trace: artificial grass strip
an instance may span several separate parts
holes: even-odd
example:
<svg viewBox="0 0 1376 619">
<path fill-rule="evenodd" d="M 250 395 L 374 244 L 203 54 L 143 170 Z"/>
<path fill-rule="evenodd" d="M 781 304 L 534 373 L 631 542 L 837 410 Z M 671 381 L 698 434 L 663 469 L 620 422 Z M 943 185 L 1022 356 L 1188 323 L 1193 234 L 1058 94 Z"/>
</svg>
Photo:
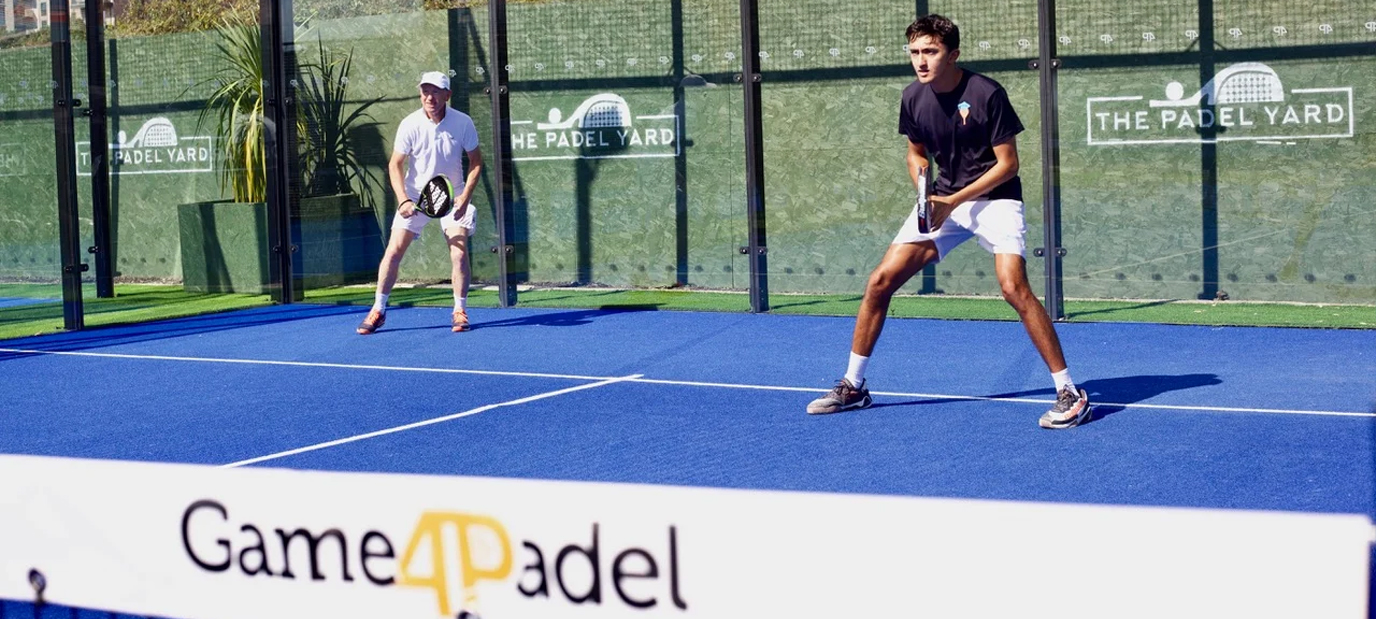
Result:
<svg viewBox="0 0 1376 619">
<path fill-rule="evenodd" d="M 1066 300 L 1065 313 L 1069 322 L 1135 322 L 1190 325 L 1376 329 L 1376 306 L 1362 305 L 1295 304 L 1228 301 L 1209 302 L 1176 300 Z M 93 327 L 153 321 L 270 305 L 268 295 L 187 293 L 180 285 L 119 284 L 114 299 L 96 299 L 89 286 L 84 301 L 85 325 Z M 749 295 L 739 292 L 657 289 L 628 290 L 592 288 L 535 288 L 518 292 L 519 308 L 749 312 Z M 0 340 L 62 331 L 61 287 L 44 284 L 0 284 L 0 298 L 54 299 L 50 301 L 0 307 Z M 890 317 L 1014 321 L 1018 315 L 1000 298 L 929 296 L 895 296 L 889 308 Z M 774 294 L 770 298 L 772 314 L 832 316 L 855 316 L 862 298 L 857 294 L 829 295 Z M 452 304 L 452 290 L 446 286 L 408 286 L 395 288 L 388 302 L 393 307 L 426 306 L 446 307 Z M 375 295 L 372 287 L 356 286 L 310 290 L 303 297 L 307 304 L 370 305 Z M 495 308 L 501 306 L 496 290 L 472 290 L 468 296 L 470 308 Z"/>
<path fill-rule="evenodd" d="M 1066 320 L 1072 322 L 1140 322 L 1170 324 L 1220 326 L 1262 326 L 1376 329 L 1376 306 L 1355 305 L 1262 303 L 1231 301 L 1141 300 L 1067 300 L 1065 304 Z M 518 306 L 531 308 L 632 309 L 678 311 L 749 312 L 749 295 L 737 292 L 679 290 L 628 290 L 589 288 L 550 288 L 519 291 Z M 1000 298 L 929 296 L 896 296 L 889 307 L 890 317 L 1016 321 L 1018 315 Z M 770 297 L 770 312 L 778 314 L 833 316 L 853 316 L 858 312 L 861 295 L 809 295 L 777 294 Z M 447 287 L 395 288 L 388 303 L 395 306 L 447 306 L 452 304 L 452 291 Z M 370 288 L 344 288 L 307 292 L 307 303 L 372 304 L 373 292 Z M 499 299 L 493 290 L 473 290 L 468 301 L 470 307 L 499 307 Z"/>
<path fill-rule="evenodd" d="M 84 322 L 87 327 L 96 327 L 145 322 L 236 310 L 269 305 L 272 300 L 266 295 L 187 293 L 179 286 L 129 284 L 115 286 L 115 297 L 106 299 L 96 298 L 92 292 L 83 297 Z M 49 302 L 0 307 L 0 340 L 53 333 L 63 331 L 63 310 L 59 288 L 55 291 L 59 298 Z M 0 284 L 0 298 L 43 298 L 40 296 L 23 294 L 29 285 Z M 53 287 L 47 286 L 44 291 L 51 295 Z"/>
</svg>

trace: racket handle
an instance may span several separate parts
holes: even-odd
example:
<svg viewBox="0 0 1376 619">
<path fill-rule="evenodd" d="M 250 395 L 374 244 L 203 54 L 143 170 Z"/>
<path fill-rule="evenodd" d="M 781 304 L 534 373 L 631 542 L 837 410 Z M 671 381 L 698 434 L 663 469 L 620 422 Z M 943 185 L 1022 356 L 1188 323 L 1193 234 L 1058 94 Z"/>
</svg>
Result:
<svg viewBox="0 0 1376 619">
<path fill-rule="evenodd" d="M 928 177 L 928 173 L 924 170 L 919 176 L 918 189 L 917 211 L 918 219 L 918 231 L 922 234 L 928 234 L 932 233 L 931 224 L 930 185 Z"/>
</svg>

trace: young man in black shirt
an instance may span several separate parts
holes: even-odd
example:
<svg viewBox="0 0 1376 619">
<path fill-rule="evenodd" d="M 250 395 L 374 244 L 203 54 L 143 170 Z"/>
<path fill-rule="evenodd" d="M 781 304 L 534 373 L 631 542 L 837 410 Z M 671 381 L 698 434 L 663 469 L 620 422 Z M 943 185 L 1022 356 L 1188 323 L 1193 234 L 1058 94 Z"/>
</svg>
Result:
<svg viewBox="0 0 1376 619">
<path fill-rule="evenodd" d="M 918 78 L 902 94 L 899 129 L 908 139 L 907 168 L 916 186 L 927 171 L 929 154 L 939 167 L 939 178 L 930 198 L 931 232 L 925 234 L 919 231 L 917 212 L 910 216 L 869 278 L 855 326 L 848 370 L 830 393 L 808 404 L 807 413 L 817 414 L 864 408 L 872 403 L 863 375 L 882 327 L 892 295 L 926 265 L 939 261 L 955 246 L 972 237 L 994 255 L 996 272 L 1004 299 L 1016 310 L 1029 336 L 1051 372 L 1057 391 L 1057 403 L 1038 420 L 1041 427 L 1054 429 L 1071 428 L 1091 419 L 1092 412 L 1086 392 L 1072 382 L 1057 335 L 1043 305 L 1031 292 L 1025 271 L 1025 226 L 1015 136 L 1024 129 L 1003 88 L 992 79 L 958 67 L 959 31 L 953 22 L 937 14 L 916 20 L 907 30 L 910 58 Z"/>
</svg>

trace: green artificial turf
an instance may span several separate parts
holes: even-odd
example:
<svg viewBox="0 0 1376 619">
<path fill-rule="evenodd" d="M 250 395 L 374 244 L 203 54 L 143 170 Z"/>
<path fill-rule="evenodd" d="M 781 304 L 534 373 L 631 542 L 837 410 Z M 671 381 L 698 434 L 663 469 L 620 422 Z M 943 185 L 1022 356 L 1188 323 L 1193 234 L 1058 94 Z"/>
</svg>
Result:
<svg viewBox="0 0 1376 619">
<path fill-rule="evenodd" d="M 1228 301 L 1209 302 L 1178 300 L 1066 300 L 1066 319 L 1071 322 L 1133 322 L 1225 326 L 1263 326 L 1376 329 L 1376 307 L 1364 305 L 1289 304 Z M 99 299 L 89 293 L 83 300 L 87 328 L 152 321 L 269 305 L 272 300 L 265 295 L 187 293 L 180 286 L 123 284 L 115 286 L 115 298 Z M 682 290 L 628 290 L 597 288 L 550 288 L 519 291 L 518 307 L 562 309 L 627 309 L 631 310 L 749 312 L 749 295 L 736 292 Z M 36 302 L 0 307 L 0 340 L 58 332 L 63 329 L 61 288 L 51 285 L 25 284 L 0 284 L 0 298 L 28 298 Z M 1002 299 L 938 296 L 895 296 L 889 310 L 890 317 L 1016 321 L 1016 315 Z M 788 295 L 770 296 L 772 314 L 834 316 L 854 316 L 860 304 L 860 295 Z M 388 303 L 394 307 L 425 306 L 443 307 L 452 305 L 452 291 L 446 286 L 408 286 L 395 288 Z M 304 303 L 367 306 L 373 299 L 372 287 L 346 287 L 307 291 Z M 473 290 L 468 297 L 470 307 L 496 308 L 500 303 L 494 290 Z"/>
</svg>

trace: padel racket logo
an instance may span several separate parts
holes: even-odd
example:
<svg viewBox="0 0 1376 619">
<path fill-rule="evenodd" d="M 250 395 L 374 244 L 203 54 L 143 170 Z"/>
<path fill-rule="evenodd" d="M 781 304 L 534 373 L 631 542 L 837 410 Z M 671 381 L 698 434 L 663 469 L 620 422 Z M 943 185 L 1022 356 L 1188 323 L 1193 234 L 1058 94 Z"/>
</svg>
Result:
<svg viewBox="0 0 1376 619">
<path fill-rule="evenodd" d="M 449 199 L 446 193 L 443 189 L 436 187 L 431 187 L 428 193 L 431 201 L 437 204 L 442 204 Z"/>
<path fill-rule="evenodd" d="M 679 155 L 679 119 L 677 114 L 634 114 L 628 102 L 621 96 L 611 93 L 599 93 L 582 100 L 566 118 L 559 107 L 549 108 L 546 121 L 512 120 L 513 160 L 603 159 L 616 158 L 670 157 Z"/>
<path fill-rule="evenodd" d="M 213 136 L 179 136 L 173 123 L 166 117 L 154 117 L 145 122 L 131 139 L 125 131 L 120 131 L 115 142 L 109 145 L 109 166 L 112 174 L 126 175 L 135 174 L 195 173 L 213 171 Z M 76 142 L 77 174 L 85 177 L 91 175 L 92 165 L 90 142 Z"/>
<path fill-rule="evenodd" d="M 1244 141 L 1286 143 L 1299 139 L 1350 138 L 1355 135 L 1353 87 L 1286 89 L 1276 71 L 1263 63 L 1238 63 L 1222 69 L 1200 89 L 1187 98 L 1184 85 L 1175 80 L 1165 86 L 1163 99 L 1149 99 L 1143 96 L 1091 97 L 1086 101 L 1087 142 L 1091 145 L 1121 145 Z"/>
<path fill-rule="evenodd" d="M 320 530 L 294 525 L 274 526 L 236 520 L 227 505 L 206 498 L 188 505 L 181 516 L 181 543 L 190 562 L 206 572 L 279 580 L 348 582 L 363 586 L 418 588 L 434 598 L 437 617 L 484 616 L 482 599 L 505 596 L 502 606 L 510 609 L 513 590 L 515 599 L 597 606 L 605 604 L 639 610 L 685 611 L 689 607 L 681 592 L 677 527 L 669 525 L 664 546 L 639 544 L 619 549 L 602 542 L 600 523 L 592 522 L 590 541 L 514 540 L 506 527 L 497 517 L 463 512 L 425 511 L 405 537 L 396 537 L 372 528 L 358 535 L 337 527 Z M 404 546 L 395 546 L 392 539 L 406 539 Z"/>
</svg>

